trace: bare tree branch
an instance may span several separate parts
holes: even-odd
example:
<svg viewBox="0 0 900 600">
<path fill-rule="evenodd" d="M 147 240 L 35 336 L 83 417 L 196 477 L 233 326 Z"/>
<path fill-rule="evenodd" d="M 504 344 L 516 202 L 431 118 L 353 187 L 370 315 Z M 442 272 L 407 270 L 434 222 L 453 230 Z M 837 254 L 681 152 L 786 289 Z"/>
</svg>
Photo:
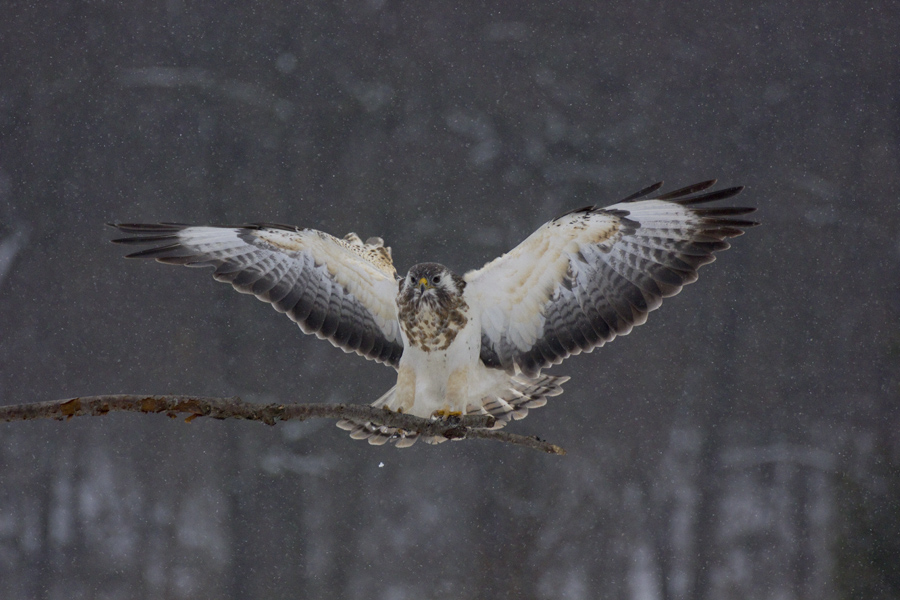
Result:
<svg viewBox="0 0 900 600">
<path fill-rule="evenodd" d="M 179 414 L 187 414 L 186 423 L 198 417 L 229 418 L 258 421 L 272 426 L 279 421 L 319 418 L 345 419 L 360 423 L 371 422 L 415 432 L 428 436 L 441 436 L 451 439 L 486 439 L 514 444 L 558 455 L 565 455 L 564 449 L 534 437 L 487 429 L 495 423 L 494 417 L 487 415 L 467 415 L 462 417 L 434 421 L 370 406 L 351 404 L 260 404 L 244 402 L 239 398 L 218 398 L 181 395 L 102 395 L 26 404 L 0 406 L 0 422 L 6 422 L 43 419 L 66 419 L 78 416 L 101 416 L 114 411 L 123 411 L 149 413 L 164 413 L 173 419 Z"/>
</svg>

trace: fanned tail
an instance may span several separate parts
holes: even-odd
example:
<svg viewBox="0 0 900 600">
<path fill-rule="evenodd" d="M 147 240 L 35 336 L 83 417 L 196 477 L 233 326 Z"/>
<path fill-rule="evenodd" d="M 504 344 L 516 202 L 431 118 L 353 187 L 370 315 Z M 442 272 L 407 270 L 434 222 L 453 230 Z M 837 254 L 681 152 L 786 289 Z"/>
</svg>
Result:
<svg viewBox="0 0 900 600">
<path fill-rule="evenodd" d="M 522 375 L 510 377 L 511 388 L 501 395 L 484 399 L 484 403 L 479 410 L 469 410 L 481 414 L 488 414 L 496 417 L 496 422 L 492 429 L 498 429 L 503 427 L 511 420 L 522 420 L 528 415 L 529 409 L 543 407 L 547 402 L 547 398 L 558 396 L 563 393 L 562 385 L 571 378 L 567 376 L 558 376 L 540 375 L 534 378 L 529 378 Z"/>
<path fill-rule="evenodd" d="M 495 417 L 496 421 L 492 429 L 503 428 L 511 419 L 520 420 L 526 417 L 530 409 L 542 407 L 546 404 L 548 398 L 563 394 L 562 384 L 569 380 L 568 376 L 557 376 L 541 375 L 533 379 L 520 375 L 509 378 L 510 387 L 498 395 L 483 398 L 480 406 L 469 405 L 465 414 L 487 414 Z M 444 443 L 448 439 L 441 436 L 423 436 L 418 433 L 368 422 L 362 424 L 347 420 L 339 420 L 336 425 L 343 430 L 349 431 L 351 439 L 366 440 L 373 445 L 381 445 L 390 442 L 400 449 L 411 446 L 420 439 L 429 444 Z M 394 398 L 395 386 L 373 403 L 373 407 L 383 407 Z"/>
</svg>

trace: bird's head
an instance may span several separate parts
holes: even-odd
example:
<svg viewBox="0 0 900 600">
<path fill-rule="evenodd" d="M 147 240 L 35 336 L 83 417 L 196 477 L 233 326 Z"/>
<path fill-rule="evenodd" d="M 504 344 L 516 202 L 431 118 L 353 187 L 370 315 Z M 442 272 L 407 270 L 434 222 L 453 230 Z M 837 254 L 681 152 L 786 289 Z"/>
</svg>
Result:
<svg viewBox="0 0 900 600">
<path fill-rule="evenodd" d="M 436 263 L 421 263 L 412 267 L 405 278 L 399 284 L 400 299 L 404 302 L 418 304 L 425 301 L 430 305 L 449 305 L 459 298 L 465 285 L 464 281 L 444 266 Z"/>
</svg>

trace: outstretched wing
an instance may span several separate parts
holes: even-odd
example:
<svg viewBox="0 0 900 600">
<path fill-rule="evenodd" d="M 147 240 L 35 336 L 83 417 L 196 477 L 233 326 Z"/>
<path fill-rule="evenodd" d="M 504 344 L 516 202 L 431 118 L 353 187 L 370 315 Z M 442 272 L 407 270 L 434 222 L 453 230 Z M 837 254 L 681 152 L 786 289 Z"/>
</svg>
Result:
<svg viewBox="0 0 900 600">
<path fill-rule="evenodd" d="M 715 260 L 714 253 L 730 247 L 726 239 L 743 234 L 743 229 L 758 224 L 735 217 L 752 212 L 754 208 L 695 208 L 696 205 L 737 195 L 743 188 L 738 187 L 699 194 L 716 183 L 713 179 L 646 200 L 642 200 L 662 187 L 657 183 L 607 208 L 589 207 L 571 211 L 545 224 L 510 252 L 465 275 L 467 297 L 472 298 L 473 309 L 481 311 L 482 336 L 481 359 L 487 366 L 536 375 L 541 369 L 583 351 L 588 352 L 645 322 L 649 313 L 660 306 L 663 298 L 678 294 L 684 285 L 696 281 L 698 268 Z"/>
<path fill-rule="evenodd" d="M 216 280 L 231 283 L 238 292 L 252 294 L 289 316 L 306 333 L 312 333 L 347 351 L 396 367 L 403 350 L 395 301 L 398 288 L 390 251 L 378 237 L 363 243 L 354 233 L 340 239 L 319 231 L 274 224 L 255 224 L 233 227 L 190 226 L 177 224 L 114 224 L 117 229 L 135 236 L 112 241 L 124 244 L 156 244 L 151 248 L 130 254 L 127 258 L 151 258 L 163 263 L 215 268 L 213 275 Z"/>
</svg>

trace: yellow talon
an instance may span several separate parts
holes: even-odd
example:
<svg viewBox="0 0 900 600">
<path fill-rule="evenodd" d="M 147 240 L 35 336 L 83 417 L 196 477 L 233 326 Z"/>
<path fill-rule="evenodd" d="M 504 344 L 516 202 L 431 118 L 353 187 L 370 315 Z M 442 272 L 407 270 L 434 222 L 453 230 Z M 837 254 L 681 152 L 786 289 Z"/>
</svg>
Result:
<svg viewBox="0 0 900 600">
<path fill-rule="evenodd" d="M 444 409 L 440 409 L 433 412 L 433 416 L 439 418 L 446 419 L 450 417 L 460 417 L 464 414 L 460 411 L 452 411 Z"/>
</svg>

